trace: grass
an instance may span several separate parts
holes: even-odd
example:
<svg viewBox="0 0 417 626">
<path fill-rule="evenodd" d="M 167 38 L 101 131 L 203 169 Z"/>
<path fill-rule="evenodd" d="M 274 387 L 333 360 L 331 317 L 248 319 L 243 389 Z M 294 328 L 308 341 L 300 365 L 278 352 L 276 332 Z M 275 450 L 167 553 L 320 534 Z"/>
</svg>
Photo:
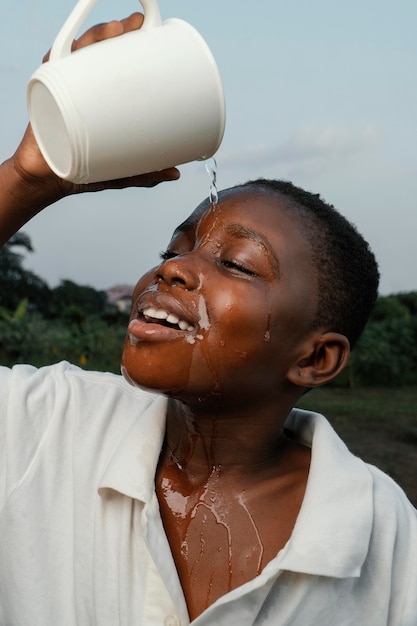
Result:
<svg viewBox="0 0 417 626">
<path fill-rule="evenodd" d="M 413 504 L 417 505 L 417 387 L 393 388 L 361 388 L 352 390 L 327 387 L 313 390 L 303 398 L 298 406 L 319 412 L 325 415 L 353 453 L 370 463 L 377 466 L 388 474 L 402 487 Z"/>
</svg>

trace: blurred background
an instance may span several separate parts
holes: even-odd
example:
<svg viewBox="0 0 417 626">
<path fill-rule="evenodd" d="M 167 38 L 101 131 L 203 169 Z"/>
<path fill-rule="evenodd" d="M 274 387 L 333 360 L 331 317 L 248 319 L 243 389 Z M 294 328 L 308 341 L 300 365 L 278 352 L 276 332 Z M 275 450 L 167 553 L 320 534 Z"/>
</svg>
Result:
<svg viewBox="0 0 417 626">
<path fill-rule="evenodd" d="M 227 2 L 220 0 L 159 0 L 162 18 L 178 17 L 190 22 L 201 32 L 214 53 L 223 79 L 227 105 L 227 123 L 224 141 L 217 155 L 219 188 L 223 188 L 256 176 L 284 178 L 323 196 L 357 224 L 371 244 L 382 267 L 382 294 L 415 289 L 417 166 L 417 39 L 415 35 L 417 4 L 414 0 L 350 0 L 294 0 L 290 3 L 274 0 Z M 66 278 L 104 290 L 118 283 L 134 283 L 136 278 L 156 262 L 158 253 L 165 247 L 175 226 L 208 194 L 208 177 L 202 162 L 181 167 L 182 180 L 151 190 L 129 190 L 67 199 L 38 217 L 26 229 L 36 250 L 24 262 L 53 286 Z M 0 158 L 7 158 L 17 145 L 27 122 L 25 95 L 27 82 L 74 5 L 73 0 L 3 0 L 0 12 L 0 109 L 2 114 Z M 142 6 L 135 0 L 98 0 L 86 25 L 126 16 Z"/>
</svg>

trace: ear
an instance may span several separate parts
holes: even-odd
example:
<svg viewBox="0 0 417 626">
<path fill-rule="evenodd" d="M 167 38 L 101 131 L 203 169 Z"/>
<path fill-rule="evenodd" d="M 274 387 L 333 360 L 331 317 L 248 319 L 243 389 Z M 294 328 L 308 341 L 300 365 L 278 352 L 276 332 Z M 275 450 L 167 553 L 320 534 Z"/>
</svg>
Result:
<svg viewBox="0 0 417 626">
<path fill-rule="evenodd" d="M 336 377 L 346 367 L 350 354 L 350 347 L 348 339 L 343 334 L 332 332 L 326 332 L 324 333 L 318 333 L 313 337 L 310 336 L 309 341 L 304 344 L 301 355 L 287 373 L 287 380 L 295 385 L 309 388 L 323 385 Z"/>
</svg>

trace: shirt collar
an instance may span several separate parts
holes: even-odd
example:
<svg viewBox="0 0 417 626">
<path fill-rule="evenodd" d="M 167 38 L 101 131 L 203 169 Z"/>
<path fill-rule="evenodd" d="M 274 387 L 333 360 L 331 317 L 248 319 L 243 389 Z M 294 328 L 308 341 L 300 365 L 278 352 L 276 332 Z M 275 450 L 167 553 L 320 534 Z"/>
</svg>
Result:
<svg viewBox="0 0 417 626">
<path fill-rule="evenodd" d="M 311 464 L 305 496 L 291 537 L 287 544 L 262 572 L 262 579 L 278 569 L 317 575 L 339 577 L 355 577 L 359 575 L 367 554 L 372 530 L 373 508 L 372 477 L 365 463 L 351 454 L 324 417 L 316 413 L 295 409 L 288 418 L 284 426 L 294 432 L 297 440 L 312 448 Z M 111 489 L 149 504 L 154 493 L 155 473 L 165 433 L 167 398 L 155 395 L 150 405 L 138 416 L 129 432 L 111 458 L 99 483 L 99 492 L 104 489 Z"/>
<path fill-rule="evenodd" d="M 311 574 L 338 577 L 358 577 L 368 552 L 372 528 L 373 512 L 373 489 L 371 473 L 363 461 L 351 454 L 324 417 L 315 413 L 295 409 L 290 415 L 285 425 L 289 429 L 295 432 L 297 440 L 312 447 L 311 466 L 305 496 L 290 540 L 277 557 L 280 563 L 280 569 L 284 569 Z"/>
<path fill-rule="evenodd" d="M 165 432 L 167 398 L 150 394 L 151 402 L 138 416 L 131 428 L 113 454 L 102 476 L 98 487 L 99 493 L 106 489 L 111 489 L 133 498 L 149 504 L 154 492 L 154 484 L 156 468 L 161 450 Z"/>
</svg>

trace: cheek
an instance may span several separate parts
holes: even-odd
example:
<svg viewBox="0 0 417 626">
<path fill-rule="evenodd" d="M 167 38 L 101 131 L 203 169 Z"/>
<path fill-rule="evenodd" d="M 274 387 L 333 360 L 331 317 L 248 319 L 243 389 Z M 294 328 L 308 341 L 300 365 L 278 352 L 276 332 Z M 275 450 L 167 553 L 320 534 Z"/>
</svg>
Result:
<svg viewBox="0 0 417 626">
<path fill-rule="evenodd" d="M 225 367 L 231 363 L 237 365 L 244 359 L 263 350 L 265 342 L 269 341 L 272 315 L 272 309 L 269 305 L 269 297 L 268 288 L 253 290 L 249 293 L 247 289 L 235 290 L 234 292 L 218 289 L 214 297 L 210 297 L 210 306 L 209 315 L 211 327 L 207 335 L 208 355 L 214 363 L 218 361 L 221 368 L 222 362 Z"/>
<path fill-rule="evenodd" d="M 273 369 L 272 364 L 284 371 L 293 354 L 294 348 L 306 331 L 306 312 L 309 308 L 309 304 L 302 295 L 296 299 L 290 288 L 286 294 L 280 289 L 278 293 L 268 282 L 258 288 L 252 290 L 218 291 L 215 297 L 210 300 L 211 307 L 209 312 L 212 325 L 211 332 L 207 335 L 206 355 L 211 371 L 215 373 L 216 379 L 225 381 L 229 378 L 249 377 L 253 380 L 258 380 L 260 385 L 263 378 L 267 379 Z"/>
</svg>

